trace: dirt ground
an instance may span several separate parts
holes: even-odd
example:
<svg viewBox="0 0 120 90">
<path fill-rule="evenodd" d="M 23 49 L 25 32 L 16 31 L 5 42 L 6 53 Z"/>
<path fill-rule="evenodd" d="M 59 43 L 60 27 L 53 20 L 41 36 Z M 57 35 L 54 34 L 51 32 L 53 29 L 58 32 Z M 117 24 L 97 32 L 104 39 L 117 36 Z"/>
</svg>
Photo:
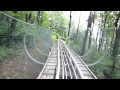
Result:
<svg viewBox="0 0 120 90">
<path fill-rule="evenodd" d="M 40 65 L 35 63 L 34 62 L 27 59 L 22 60 L 20 56 L 16 56 L 15 58 L 8 60 L 6 61 L 8 62 L 0 62 L 0 79 L 36 79 L 42 69 L 43 66 Z"/>
</svg>

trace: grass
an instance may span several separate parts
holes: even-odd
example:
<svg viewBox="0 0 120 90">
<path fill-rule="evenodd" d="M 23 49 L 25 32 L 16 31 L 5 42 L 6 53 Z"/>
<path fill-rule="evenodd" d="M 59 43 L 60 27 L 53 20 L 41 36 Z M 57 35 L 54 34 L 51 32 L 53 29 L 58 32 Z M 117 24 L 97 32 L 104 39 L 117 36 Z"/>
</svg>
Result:
<svg viewBox="0 0 120 90">
<path fill-rule="evenodd" d="M 4 67 L 4 69 L 2 68 L 0 68 L 0 73 L 1 71 L 0 78 L 3 78 L 4 79 L 9 77 L 13 79 L 15 78 L 18 79 L 16 78 L 21 79 L 35 79 L 38 75 L 42 69 L 43 67 L 43 65 L 38 64 L 32 61 L 27 55 L 23 47 L 22 42 L 21 44 L 19 43 L 17 44 L 12 45 L 10 48 L 8 48 L 5 46 L 1 46 L 0 49 L 0 58 L 1 58 L 0 60 L 2 61 L 0 67 Z M 36 57 L 40 59 L 40 60 L 45 62 L 46 59 L 47 61 L 47 57 L 43 56 L 44 55 L 39 55 L 36 49 L 34 47 L 34 51 L 33 48 L 29 48 L 29 51 L 33 54 L 34 54 L 33 58 L 34 57 L 38 56 Z M 9 67 L 9 71 L 8 69 Z"/>
<path fill-rule="evenodd" d="M 7 46 L 0 46 L 0 61 L 3 61 L 8 60 L 16 56 L 20 56 L 24 54 L 22 54 L 23 50 L 22 44 L 18 43 L 19 44 L 14 44 L 11 46 L 10 47 L 10 48 L 5 47 Z"/>
</svg>

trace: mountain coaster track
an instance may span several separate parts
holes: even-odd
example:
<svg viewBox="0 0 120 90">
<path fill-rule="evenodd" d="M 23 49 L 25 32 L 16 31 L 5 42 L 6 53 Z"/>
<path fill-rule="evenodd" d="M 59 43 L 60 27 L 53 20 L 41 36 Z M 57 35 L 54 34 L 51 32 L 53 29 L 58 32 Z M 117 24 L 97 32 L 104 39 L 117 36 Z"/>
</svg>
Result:
<svg viewBox="0 0 120 90">
<path fill-rule="evenodd" d="M 60 39 L 58 39 L 58 42 L 54 44 L 52 48 L 47 61 L 42 70 L 37 78 L 38 79 L 97 79 L 97 78 L 87 66 L 79 56 L 64 43 L 65 42 Z"/>
</svg>

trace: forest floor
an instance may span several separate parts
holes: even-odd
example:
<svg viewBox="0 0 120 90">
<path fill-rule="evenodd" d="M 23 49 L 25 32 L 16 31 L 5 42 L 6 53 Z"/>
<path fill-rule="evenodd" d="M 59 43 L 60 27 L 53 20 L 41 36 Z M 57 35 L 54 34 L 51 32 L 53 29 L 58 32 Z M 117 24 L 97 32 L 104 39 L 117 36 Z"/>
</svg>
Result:
<svg viewBox="0 0 120 90">
<path fill-rule="evenodd" d="M 11 78 L 19 78 L 21 75 L 21 70 L 22 72 L 25 68 L 25 66 L 27 63 L 20 62 L 22 61 L 19 59 L 19 55 L 18 57 L 16 57 L 13 59 L 6 62 L 5 61 L 1 62 L 0 63 L 0 78 L 10 79 Z"/>
<path fill-rule="evenodd" d="M 19 56 L 17 56 L 12 59 L 5 61 L 0 62 L 0 79 L 32 79 L 37 78 L 38 75 L 41 70 L 42 67 L 39 65 L 29 60 L 20 59 L 22 58 Z"/>
<path fill-rule="evenodd" d="M 0 47 L 0 79 L 36 79 L 38 76 L 43 67 L 43 65 L 38 64 L 32 61 L 27 55 L 21 43 L 16 44 L 12 45 L 9 49 L 3 46 Z M 34 52 L 32 48 L 31 52 L 32 52 L 31 54 L 35 53 Z M 44 58 L 45 61 L 46 59 L 48 57 Z M 40 56 L 39 53 L 38 55 Z"/>
</svg>

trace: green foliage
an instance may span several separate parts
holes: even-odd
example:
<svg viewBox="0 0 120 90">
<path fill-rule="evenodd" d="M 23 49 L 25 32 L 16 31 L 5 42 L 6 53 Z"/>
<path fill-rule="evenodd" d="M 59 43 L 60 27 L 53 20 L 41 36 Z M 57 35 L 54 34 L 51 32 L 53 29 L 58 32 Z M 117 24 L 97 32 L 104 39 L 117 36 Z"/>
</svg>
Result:
<svg viewBox="0 0 120 90">
<path fill-rule="evenodd" d="M 67 18 L 66 20 L 65 17 L 64 17 L 62 12 L 60 11 L 52 11 L 54 12 L 49 12 L 50 22 L 51 20 L 51 25 L 54 25 L 54 27 L 57 31 L 57 33 L 61 36 L 65 35 L 64 34 L 64 31 L 69 27 L 67 26 L 68 24 Z"/>
<path fill-rule="evenodd" d="M 55 42 L 57 41 L 56 35 L 52 35 L 52 39 L 54 43 Z"/>
<path fill-rule="evenodd" d="M 56 42 L 57 40 L 58 33 L 57 35 L 56 31 L 53 31 L 52 34 L 52 38 L 53 42 Z"/>
<path fill-rule="evenodd" d="M 50 22 L 48 20 L 49 16 L 48 18 L 48 14 L 45 10 L 44 13 L 42 10 L 42 17 L 41 15 L 42 19 L 42 25 L 40 25 L 46 28 L 49 28 L 50 26 Z"/>
<path fill-rule="evenodd" d="M 41 15 L 42 18 L 40 18 L 40 25 L 45 28 L 51 29 L 53 42 L 56 42 L 58 38 L 59 38 L 67 42 L 67 44 L 71 44 L 70 45 L 79 56 L 82 48 L 82 43 L 84 35 L 86 30 L 81 28 L 80 27 L 81 34 L 79 34 L 78 36 L 76 41 L 76 28 L 73 21 L 71 23 L 71 28 L 70 37 L 67 38 L 68 20 L 66 19 L 61 11 L 41 11 L 42 14 Z M 4 43 L 3 47 L 1 44 L 0 49 L 0 61 L 8 60 L 8 59 L 19 55 L 23 56 L 22 49 L 21 43 L 23 42 L 23 37 L 25 33 L 26 29 L 25 24 L 18 21 L 17 21 L 15 30 L 11 33 L 13 45 L 12 44 L 10 48 L 5 47 L 7 38 L 0 38 L 0 42 Z M 90 68 L 93 72 L 98 78 L 105 78 L 105 76 L 104 72 L 106 69 L 107 73 L 109 73 L 111 69 L 106 65 L 112 65 L 112 61 L 110 58 L 110 54 L 103 59 L 103 61 L 96 65 Z M 113 32 L 115 32 L 114 25 L 117 13 L 119 13 L 115 11 L 112 11 L 108 16 L 106 20 L 106 29 L 104 29 L 106 32 L 109 38 L 109 43 L 112 39 Z M 87 64 L 92 63 L 96 61 L 102 57 L 105 51 L 106 50 L 100 51 L 96 50 L 95 44 L 93 40 L 92 41 L 91 46 L 92 52 L 87 56 L 81 59 L 83 59 Z M 16 13 L 15 13 L 12 11 L 3 11 L 6 13 L 14 17 L 23 21 L 25 21 L 26 17 L 26 14 L 32 13 L 32 20 L 34 20 L 29 22 L 37 22 L 35 12 L 33 11 L 19 11 Z M 5 36 L 3 37 L 7 37 L 8 35 L 7 33 L 8 29 L 10 27 L 12 19 L 9 19 L 9 26 L 8 28 L 8 18 L 7 19 L 5 15 L 0 14 L 0 37 Z M 104 23 L 105 16 L 105 12 L 101 11 L 98 12 L 94 11 L 93 18 L 95 19 L 95 23 L 96 22 L 100 21 Z M 27 42 L 29 42 L 33 40 L 33 34 L 35 34 L 35 31 L 33 30 L 37 30 L 37 27 L 35 26 L 30 26 L 29 29 L 30 32 L 27 35 Z M 120 68 L 120 64 L 119 66 L 120 60 L 120 52 L 118 52 L 118 56 L 116 58 L 116 67 L 119 68 Z M 120 78 L 119 70 L 116 70 L 116 68 L 113 74 L 113 78 Z M 111 51 L 112 49 L 113 51 L 113 45 L 109 45 Z M 88 47 L 86 47 L 86 54 L 89 50 Z M 101 21 L 102 16 L 103 16 L 103 20 Z M 42 29 L 44 30 L 43 27 Z M 88 41 L 87 44 L 88 46 Z M 29 44 L 28 47 L 29 49 Z M 118 51 L 120 51 L 119 49 Z M 103 28 L 103 25 L 102 26 Z M 101 26 L 100 27 L 101 29 Z M 114 39 L 113 40 L 114 42 Z"/>
<path fill-rule="evenodd" d="M 115 31 L 114 26 L 115 28 L 115 20 L 117 16 L 118 12 L 113 11 L 109 14 L 108 15 L 106 21 L 106 22 L 104 22 L 106 14 L 105 16 L 105 12 L 101 11 L 100 12 L 96 12 L 96 17 L 95 15 L 96 21 L 100 21 L 101 23 L 100 28 L 102 28 L 104 24 L 105 23 L 105 27 L 106 25 L 105 29 L 103 29 L 107 34 L 109 41 L 108 39 L 109 45 L 107 46 L 111 49 L 109 50 L 113 50 L 113 42 L 112 45 L 110 45 L 111 43 L 112 38 L 114 43 L 115 37 L 115 33 L 113 38 L 113 34 Z M 113 66 L 113 59 L 110 58 L 111 56 L 109 53 L 108 56 L 106 56 L 103 60 L 103 61 L 98 64 L 97 64 L 94 66 L 90 67 L 90 68 L 93 72 L 98 78 L 104 78 L 108 77 L 105 73 L 105 72 L 109 75 L 110 75 L 110 71 L 111 71 L 113 67 L 109 67 L 109 65 Z M 87 63 L 91 63 L 95 62 L 101 58 L 105 52 L 106 51 L 105 49 L 102 51 L 103 50 L 99 51 L 94 48 L 92 48 L 92 52 L 87 56 L 83 58 L 82 59 Z M 119 70 L 120 72 L 120 70 L 115 69 L 113 72 L 111 79 L 112 78 L 120 78 Z M 79 45 L 78 47 L 77 44 L 72 44 L 74 45 L 71 45 L 75 51 L 79 54 L 79 50 L 81 46 Z M 120 68 L 119 63 L 120 62 L 118 62 L 120 58 L 119 57 L 115 57 L 115 61 L 116 59 L 115 64 L 117 65 L 115 65 L 118 69 Z M 107 11 L 106 11 L 107 13 L 109 12 Z M 103 15 L 103 20 L 102 18 Z M 83 36 L 79 37 L 80 38 Z M 93 44 L 92 47 L 94 46 Z"/>
<path fill-rule="evenodd" d="M 5 47 L 7 46 L 0 46 L 0 61 L 2 61 L 9 60 L 9 59 L 19 55 L 23 55 L 22 52 L 21 46 L 22 47 L 20 43 L 16 44 L 13 44 L 15 45 L 10 48 Z M 16 51 L 16 49 L 17 49 L 17 50 Z M 19 52 L 19 53 L 18 54 L 18 52 Z"/>
<path fill-rule="evenodd" d="M 2 22 L 1 20 L 0 25 L 0 36 L 5 35 L 7 33 L 8 27 L 7 28 L 8 24 L 8 23 L 4 21 Z"/>
<path fill-rule="evenodd" d="M 4 59 L 9 57 L 8 52 L 9 50 L 4 46 L 5 47 L 0 47 L 0 61 L 2 61 Z"/>
</svg>

